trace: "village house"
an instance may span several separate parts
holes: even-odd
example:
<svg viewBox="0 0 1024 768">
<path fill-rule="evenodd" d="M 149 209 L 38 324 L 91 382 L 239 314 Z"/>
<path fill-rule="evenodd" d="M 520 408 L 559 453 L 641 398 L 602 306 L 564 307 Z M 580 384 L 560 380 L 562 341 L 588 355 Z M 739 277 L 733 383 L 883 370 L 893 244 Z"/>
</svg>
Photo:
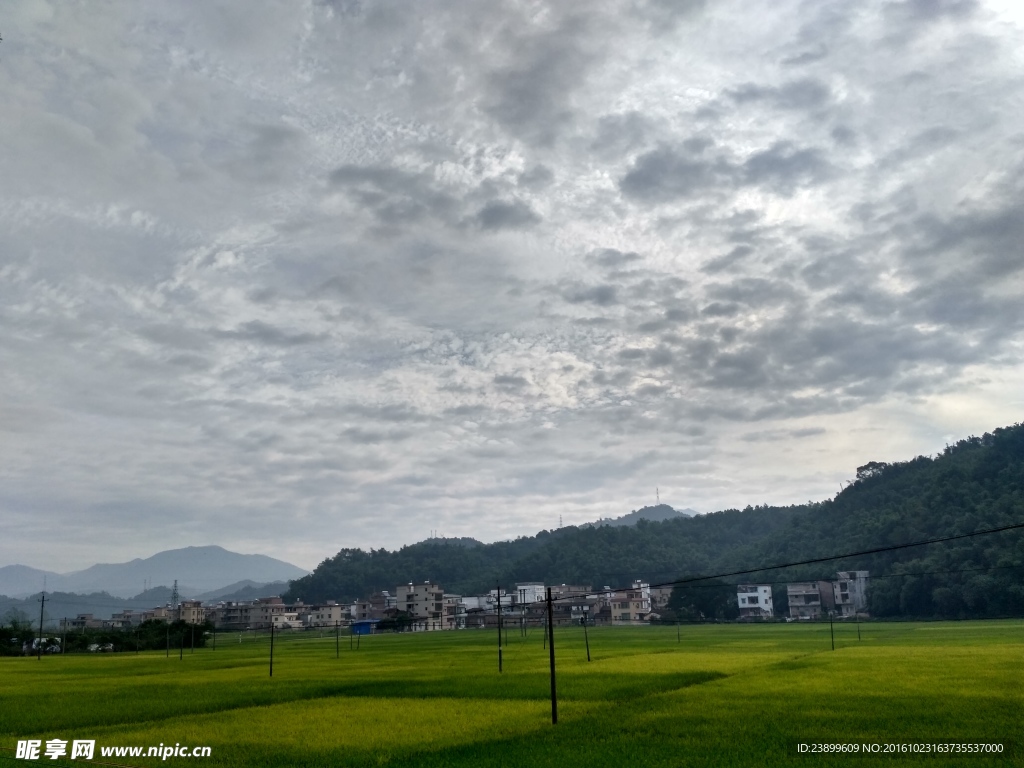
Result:
<svg viewBox="0 0 1024 768">
<path fill-rule="evenodd" d="M 737 596 L 740 618 L 770 619 L 774 617 L 771 585 L 759 584 L 743 584 L 737 586 Z"/>
</svg>

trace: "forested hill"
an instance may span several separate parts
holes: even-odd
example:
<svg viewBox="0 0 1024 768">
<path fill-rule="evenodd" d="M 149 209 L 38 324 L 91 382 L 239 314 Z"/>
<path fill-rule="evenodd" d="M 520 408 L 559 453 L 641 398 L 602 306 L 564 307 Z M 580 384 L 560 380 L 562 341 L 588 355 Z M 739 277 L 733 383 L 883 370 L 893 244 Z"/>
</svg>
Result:
<svg viewBox="0 0 1024 768">
<path fill-rule="evenodd" d="M 287 597 L 308 602 L 329 599 L 350 600 L 407 582 L 435 581 L 451 593 L 472 594 L 521 581 L 618 586 L 640 577 L 655 583 L 687 575 L 708 574 L 814 558 L 1024 522 L 1024 426 L 1017 425 L 957 442 L 935 458 L 922 457 L 894 464 L 871 462 L 857 469 L 857 479 L 832 500 L 790 507 L 759 506 L 655 523 L 643 521 L 635 527 L 564 528 L 514 540 L 469 548 L 429 540 L 394 551 L 346 549 L 321 564 L 312 574 L 292 582 Z M 833 577 L 837 569 L 868 569 L 872 575 L 871 610 L 875 615 L 956 616 L 1024 614 L 1024 530 L 1012 531 L 747 577 L 743 580 L 777 583 L 777 608 L 785 609 L 783 582 L 801 579 Z"/>
</svg>

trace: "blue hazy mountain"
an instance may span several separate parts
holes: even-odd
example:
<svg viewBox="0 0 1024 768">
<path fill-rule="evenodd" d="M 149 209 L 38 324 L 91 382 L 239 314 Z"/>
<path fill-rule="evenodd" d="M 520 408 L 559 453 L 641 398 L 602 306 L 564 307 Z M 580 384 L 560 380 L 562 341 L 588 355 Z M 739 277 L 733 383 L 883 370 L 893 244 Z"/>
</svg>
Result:
<svg viewBox="0 0 1024 768">
<path fill-rule="evenodd" d="M 309 572 L 289 563 L 264 555 L 249 555 L 232 552 L 218 546 L 198 546 L 160 552 L 150 557 L 117 564 L 97 564 L 80 571 L 59 574 L 16 565 L 0 568 L 0 594 L 16 597 L 39 593 L 43 588 L 44 575 L 47 590 L 81 594 L 100 592 L 123 598 L 135 596 L 142 592 L 145 584 L 156 586 L 171 586 L 177 579 L 182 597 L 216 590 L 245 581 L 262 584 L 300 578 Z"/>
</svg>

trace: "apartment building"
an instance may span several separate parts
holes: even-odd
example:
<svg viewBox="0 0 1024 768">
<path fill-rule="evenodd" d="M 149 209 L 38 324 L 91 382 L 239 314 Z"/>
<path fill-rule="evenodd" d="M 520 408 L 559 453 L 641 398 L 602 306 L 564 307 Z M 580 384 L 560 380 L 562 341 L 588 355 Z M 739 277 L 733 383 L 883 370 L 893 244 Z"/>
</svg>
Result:
<svg viewBox="0 0 1024 768">
<path fill-rule="evenodd" d="M 315 605 L 305 606 L 303 611 L 298 612 L 300 620 L 304 626 L 317 628 L 338 626 L 349 619 L 346 613 L 348 607 L 340 605 L 332 600 L 323 605 Z"/>
<path fill-rule="evenodd" d="M 176 612 L 176 618 L 189 624 L 200 624 L 204 622 L 206 618 L 206 610 L 203 606 L 201 601 L 197 600 L 185 600 L 180 602 Z"/>
<path fill-rule="evenodd" d="M 792 583 L 787 585 L 787 594 L 790 617 L 798 619 L 814 619 L 835 608 L 834 594 L 831 581 L 811 581 L 807 582 Z"/>
<path fill-rule="evenodd" d="M 770 619 L 774 617 L 771 585 L 759 584 L 746 584 L 737 586 L 737 599 L 739 608 L 740 618 Z"/>
<path fill-rule="evenodd" d="M 867 613 L 867 591 L 869 571 L 846 571 L 837 573 L 837 579 L 833 584 L 833 594 L 836 611 L 841 616 L 854 616 Z"/>
<path fill-rule="evenodd" d="M 650 590 L 652 609 L 657 610 L 667 608 L 672 596 L 673 586 L 663 586 L 661 587 L 652 587 Z"/>
<path fill-rule="evenodd" d="M 612 624 L 633 624 L 642 622 L 648 619 L 651 611 L 650 585 L 645 582 L 636 579 L 628 590 L 618 591 L 608 591 L 608 587 L 603 594 L 603 602 L 610 608 L 611 620 Z"/>
<path fill-rule="evenodd" d="M 450 594 L 443 595 L 443 623 L 442 628 L 446 630 L 465 629 L 466 627 L 467 611 L 465 603 L 460 595 Z"/>
<path fill-rule="evenodd" d="M 513 602 L 516 606 L 520 606 L 540 602 L 546 600 L 545 584 L 541 582 L 529 582 L 525 583 L 516 583 L 513 595 Z"/>
<path fill-rule="evenodd" d="M 430 631 L 443 629 L 444 592 L 442 588 L 438 585 L 428 581 L 421 584 L 410 583 L 396 587 L 397 609 L 406 613 L 412 617 L 414 631 Z"/>
</svg>

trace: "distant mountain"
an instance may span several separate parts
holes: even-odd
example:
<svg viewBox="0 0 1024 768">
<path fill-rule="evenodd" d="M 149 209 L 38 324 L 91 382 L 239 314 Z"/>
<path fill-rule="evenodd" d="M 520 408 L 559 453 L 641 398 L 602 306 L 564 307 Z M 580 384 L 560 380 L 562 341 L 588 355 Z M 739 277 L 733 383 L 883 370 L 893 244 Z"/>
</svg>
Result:
<svg viewBox="0 0 1024 768">
<path fill-rule="evenodd" d="M 194 599 L 199 599 L 205 602 L 226 601 L 236 601 L 251 600 L 262 597 L 279 595 L 288 590 L 290 584 L 286 581 L 278 581 L 266 583 L 261 583 L 250 580 L 244 580 L 222 588 L 196 595 Z"/>
<path fill-rule="evenodd" d="M 635 510 L 628 514 L 614 519 L 601 519 L 593 523 L 583 524 L 577 527 L 584 528 L 602 526 L 634 526 L 642 519 L 652 522 L 658 522 L 696 516 L 697 512 L 691 509 L 677 510 L 666 504 L 660 504 Z"/>
<path fill-rule="evenodd" d="M 53 572 L 45 571 L 21 565 L 0 566 L 0 595 L 20 599 L 41 591 L 44 587 L 44 578 L 46 588 L 56 587 L 62 575 Z"/>
<path fill-rule="evenodd" d="M 49 573 L 19 565 L 0 567 L 0 592 L 17 598 L 38 593 L 43 588 L 42 577 L 47 577 L 47 590 L 75 593 L 105 592 L 120 599 L 136 596 L 144 582 L 167 586 L 178 580 L 181 597 L 191 597 L 245 581 L 261 584 L 299 579 L 308 572 L 293 565 L 264 555 L 247 555 L 231 552 L 218 546 L 203 546 L 164 551 L 147 558 L 116 564 L 98 564 L 80 571 L 64 574 Z"/>
<path fill-rule="evenodd" d="M 147 591 L 146 597 L 140 596 L 128 599 L 118 598 L 104 592 L 88 594 L 76 594 L 60 592 L 47 592 L 44 610 L 44 626 L 52 626 L 58 623 L 61 618 L 71 618 L 84 613 L 92 614 L 96 619 L 106 619 L 126 609 L 138 611 L 147 610 L 167 602 L 171 590 L 164 590 L 164 599 L 159 599 L 158 589 Z M 0 622 L 6 622 L 13 618 L 18 618 L 36 626 L 39 620 L 40 604 L 39 600 L 40 594 L 36 593 L 21 600 L 7 597 L 0 597 Z"/>
</svg>

